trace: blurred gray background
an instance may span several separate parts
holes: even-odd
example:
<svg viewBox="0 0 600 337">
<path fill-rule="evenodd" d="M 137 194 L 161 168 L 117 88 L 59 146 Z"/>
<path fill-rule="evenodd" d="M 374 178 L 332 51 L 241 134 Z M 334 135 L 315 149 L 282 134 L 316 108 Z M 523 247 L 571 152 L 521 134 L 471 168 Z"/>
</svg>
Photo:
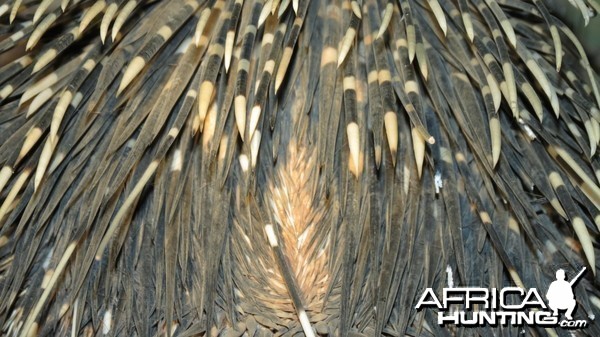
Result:
<svg viewBox="0 0 600 337">
<path fill-rule="evenodd" d="M 574 33 L 578 36 L 587 52 L 590 62 L 597 72 L 600 71 L 600 14 L 590 19 L 589 25 L 584 26 L 584 20 L 579 10 L 570 4 L 568 0 L 544 0 L 544 1 L 554 15 L 561 18 L 573 29 Z M 599 4 L 600 0 L 592 0 Z"/>
</svg>

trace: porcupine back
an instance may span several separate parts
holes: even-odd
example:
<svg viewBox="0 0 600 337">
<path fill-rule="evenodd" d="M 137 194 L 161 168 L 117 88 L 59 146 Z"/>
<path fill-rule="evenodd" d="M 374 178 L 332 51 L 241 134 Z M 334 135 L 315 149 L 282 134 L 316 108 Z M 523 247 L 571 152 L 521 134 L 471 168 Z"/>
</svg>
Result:
<svg viewBox="0 0 600 337">
<path fill-rule="evenodd" d="M 545 289 L 559 266 L 572 271 L 586 265 L 590 270 L 576 289 L 579 318 L 594 315 L 600 303 L 596 276 L 596 243 L 600 221 L 599 163 L 595 151 L 600 138 L 598 81 L 579 42 L 562 22 L 550 14 L 542 1 L 315 1 L 301 0 L 125 1 L 17 0 L 0 5 L 0 284 L 0 330 L 8 336 L 112 335 L 117 336 L 191 335 L 256 336 L 311 334 L 347 336 L 470 335 L 472 330 L 439 327 L 434 311 L 413 309 L 424 288 L 442 289 L 453 278 L 455 284 L 495 288 L 512 285 Z M 564 332 L 539 327 L 480 327 L 480 335 L 550 334 Z M 594 2 L 573 1 L 586 20 L 598 10 Z M 593 325 L 579 333 L 597 337 L 600 331 Z"/>
</svg>

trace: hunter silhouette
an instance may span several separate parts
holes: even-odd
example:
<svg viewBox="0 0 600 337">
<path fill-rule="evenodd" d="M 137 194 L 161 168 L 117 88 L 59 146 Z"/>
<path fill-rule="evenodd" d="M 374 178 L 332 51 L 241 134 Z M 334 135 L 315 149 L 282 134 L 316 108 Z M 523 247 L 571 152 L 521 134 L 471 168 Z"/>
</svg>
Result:
<svg viewBox="0 0 600 337">
<path fill-rule="evenodd" d="M 567 310 L 565 315 L 568 320 L 572 320 L 572 314 L 575 308 L 576 304 L 572 287 L 575 282 L 582 274 L 585 270 L 585 267 L 578 275 L 569 282 L 565 281 L 565 272 L 562 268 L 556 271 L 556 280 L 551 283 L 546 295 L 549 302 L 548 304 L 552 310 L 554 315 L 558 315 L 558 310 Z"/>
</svg>

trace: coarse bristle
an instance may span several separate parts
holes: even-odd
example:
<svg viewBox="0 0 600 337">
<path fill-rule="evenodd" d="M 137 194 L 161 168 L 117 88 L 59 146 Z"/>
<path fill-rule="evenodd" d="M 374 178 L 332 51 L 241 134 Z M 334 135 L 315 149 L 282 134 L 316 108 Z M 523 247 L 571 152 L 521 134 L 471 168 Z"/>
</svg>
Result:
<svg viewBox="0 0 600 337">
<path fill-rule="evenodd" d="M 590 270 L 577 285 L 577 318 L 593 318 L 600 309 L 600 290 L 596 273 L 600 212 L 600 163 L 596 154 L 600 136 L 600 97 L 596 74 L 575 34 L 539 0 L 396 0 L 252 0 L 13 0 L 0 4 L 0 334 L 8 336 L 318 336 L 564 335 L 564 330 L 532 326 L 486 326 L 475 329 L 438 325 L 436 311 L 414 309 L 425 288 L 440 290 L 448 284 L 489 288 L 509 286 L 547 289 L 557 268 Z M 586 22 L 599 8 L 587 0 L 567 0 L 580 9 Z M 592 323 L 579 335 L 600 336 L 600 328 Z"/>
</svg>

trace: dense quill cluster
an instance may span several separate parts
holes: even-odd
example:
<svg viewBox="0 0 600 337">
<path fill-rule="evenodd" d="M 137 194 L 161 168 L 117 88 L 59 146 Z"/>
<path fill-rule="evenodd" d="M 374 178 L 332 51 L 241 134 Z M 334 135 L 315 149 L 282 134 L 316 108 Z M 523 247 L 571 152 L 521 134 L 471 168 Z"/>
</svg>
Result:
<svg viewBox="0 0 600 337">
<path fill-rule="evenodd" d="M 596 153 L 600 137 L 600 98 L 596 75 L 573 33 L 547 10 L 542 0 L 350 0 L 105 0 L 11 0 L 0 5 L 0 332 L 8 336 L 268 336 L 321 335 L 344 336 L 423 336 L 472 335 L 474 330 L 438 327 L 433 310 L 415 311 L 414 306 L 424 288 L 443 289 L 452 273 L 455 284 L 486 287 L 519 286 L 546 289 L 558 266 L 571 272 L 585 265 L 591 270 L 577 286 L 578 317 L 592 317 L 600 311 L 600 290 L 596 273 L 600 210 L 600 162 Z M 566 332 L 532 326 L 478 328 L 479 335 L 561 335 Z M 599 9 L 584 0 L 572 0 L 586 20 Z M 581 335 L 600 336 L 600 328 L 592 323 Z"/>
</svg>

